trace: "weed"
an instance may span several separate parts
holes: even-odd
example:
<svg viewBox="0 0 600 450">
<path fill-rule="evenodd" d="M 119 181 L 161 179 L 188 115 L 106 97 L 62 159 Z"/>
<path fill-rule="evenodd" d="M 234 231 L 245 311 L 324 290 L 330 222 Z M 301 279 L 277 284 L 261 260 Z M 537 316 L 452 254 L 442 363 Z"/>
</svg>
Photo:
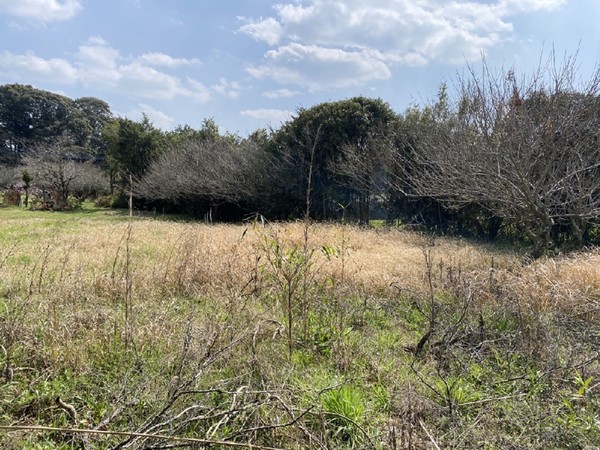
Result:
<svg viewBox="0 0 600 450">
<path fill-rule="evenodd" d="M 0 446 L 4 448 L 74 448 L 86 437 L 88 448 L 164 448 L 177 445 L 218 447 L 215 442 L 295 449 L 354 448 L 414 449 L 431 447 L 456 448 L 592 448 L 600 439 L 597 391 L 600 372 L 597 350 L 600 336 L 600 253 L 596 250 L 565 257 L 546 258 L 523 266 L 518 254 L 441 237 L 432 242 L 417 234 L 395 229 L 361 229 L 346 225 L 303 223 L 270 224 L 245 233 L 248 225 L 211 225 L 114 214 L 85 205 L 81 211 L 53 213 L 0 208 Z M 72 433 L 73 417 L 55 398 L 75 408 L 77 425 L 85 431 Z M 167 439 L 205 439 L 208 443 L 171 441 Z"/>
</svg>

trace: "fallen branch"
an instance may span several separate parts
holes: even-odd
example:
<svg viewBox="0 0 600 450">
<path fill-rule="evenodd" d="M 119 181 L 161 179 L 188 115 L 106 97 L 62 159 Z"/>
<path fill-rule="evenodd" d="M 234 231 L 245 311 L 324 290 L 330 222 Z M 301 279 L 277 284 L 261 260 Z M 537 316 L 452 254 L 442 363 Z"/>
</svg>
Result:
<svg viewBox="0 0 600 450">
<path fill-rule="evenodd" d="M 32 426 L 0 425 L 0 430 L 13 431 L 49 431 L 65 433 L 79 433 L 84 434 L 109 435 L 135 437 L 151 438 L 184 443 L 192 443 L 209 446 L 216 445 L 237 448 L 245 448 L 253 450 L 284 450 L 280 448 L 269 447 L 248 443 L 215 440 L 211 440 L 195 438 L 178 437 L 165 435 L 119 431 L 112 431 L 88 429 L 52 427 L 44 426 Z"/>
</svg>

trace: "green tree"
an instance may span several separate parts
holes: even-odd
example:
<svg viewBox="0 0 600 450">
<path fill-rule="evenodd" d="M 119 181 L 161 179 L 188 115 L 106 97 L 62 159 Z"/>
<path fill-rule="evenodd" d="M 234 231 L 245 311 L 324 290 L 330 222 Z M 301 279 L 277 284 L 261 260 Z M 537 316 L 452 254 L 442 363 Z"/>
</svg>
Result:
<svg viewBox="0 0 600 450">
<path fill-rule="evenodd" d="M 39 143 L 45 140 L 57 138 L 68 132 L 75 140 L 77 145 L 86 145 L 92 130 L 85 115 L 72 100 L 67 97 L 38 89 L 28 86 L 16 84 L 0 86 L 0 137 L 2 145 L 0 149 L 0 163 L 18 164 L 22 155 Z"/>
<path fill-rule="evenodd" d="M 113 116 L 108 103 L 100 99 L 93 97 L 83 97 L 75 100 L 74 103 L 75 108 L 83 114 L 87 123 L 85 130 L 89 132 L 86 138 L 87 142 L 87 146 L 97 154 L 103 154 L 106 150 L 106 142 L 103 136 L 103 130 L 110 122 Z"/>
<path fill-rule="evenodd" d="M 278 178 L 277 184 L 280 188 L 274 195 L 276 204 L 281 206 L 276 215 L 301 217 L 303 208 L 291 207 L 285 205 L 303 205 L 307 189 L 307 181 L 311 178 L 311 216 L 318 218 L 336 218 L 340 205 L 351 205 L 350 211 L 363 220 L 368 220 L 368 210 L 359 215 L 361 201 L 365 203 L 370 195 L 371 182 L 367 190 L 365 183 L 358 183 L 349 171 L 343 169 L 343 161 L 350 156 L 373 161 L 373 172 L 369 175 L 374 178 L 377 155 L 382 149 L 376 144 L 375 136 L 385 132 L 389 124 L 397 120 L 397 116 L 386 103 L 379 99 L 371 99 L 363 97 L 356 97 L 347 100 L 323 103 L 309 109 L 301 109 L 295 118 L 283 125 L 273 136 L 269 145 L 271 153 L 280 164 L 275 174 Z M 313 145 L 318 133 L 318 142 Z M 353 152 L 343 150 L 354 149 Z"/>
<path fill-rule="evenodd" d="M 29 202 L 29 190 L 31 186 L 31 182 L 33 181 L 33 177 L 32 176 L 27 169 L 23 169 L 21 172 L 21 179 L 23 183 L 23 188 L 25 192 L 25 206 L 27 209 Z"/>
<path fill-rule="evenodd" d="M 111 191 L 116 181 L 123 187 L 128 185 L 130 176 L 136 180 L 140 180 L 150 165 L 160 154 L 167 141 L 165 136 L 159 129 L 155 128 L 145 114 L 142 121 L 138 122 L 125 118 L 118 118 L 111 121 L 104 129 L 104 134 L 107 144 L 106 158 L 111 180 Z"/>
</svg>

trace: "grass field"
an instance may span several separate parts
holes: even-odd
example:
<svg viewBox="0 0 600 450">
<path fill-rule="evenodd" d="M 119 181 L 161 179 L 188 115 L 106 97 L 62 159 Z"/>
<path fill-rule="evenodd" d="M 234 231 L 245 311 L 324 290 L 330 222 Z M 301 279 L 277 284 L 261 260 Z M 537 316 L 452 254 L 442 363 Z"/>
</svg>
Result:
<svg viewBox="0 0 600 450">
<path fill-rule="evenodd" d="M 343 225 L 302 223 L 214 225 L 136 217 L 91 207 L 78 212 L 35 212 L 14 208 L 0 208 L 0 443 L 2 449 L 69 449 L 250 448 L 313 449 L 538 448 L 595 448 L 599 443 L 600 252 L 595 250 L 528 263 L 518 251 L 382 228 L 364 229 Z"/>
</svg>

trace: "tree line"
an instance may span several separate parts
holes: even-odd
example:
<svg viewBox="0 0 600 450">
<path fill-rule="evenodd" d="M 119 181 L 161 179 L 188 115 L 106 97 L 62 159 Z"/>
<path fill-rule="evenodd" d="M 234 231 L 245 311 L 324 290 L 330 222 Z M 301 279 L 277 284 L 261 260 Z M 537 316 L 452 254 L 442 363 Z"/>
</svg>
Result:
<svg viewBox="0 0 600 450">
<path fill-rule="evenodd" d="M 52 208 L 69 208 L 70 200 L 101 197 L 116 205 L 132 189 L 137 207 L 210 216 L 219 220 L 239 220 L 257 213 L 276 221 L 308 217 L 317 220 L 344 220 L 367 224 L 375 217 L 412 226 L 494 240 L 501 236 L 531 242 L 535 257 L 557 248 L 577 248 L 600 239 L 600 71 L 596 70 L 587 81 L 579 78 L 575 57 L 556 63 L 553 55 L 529 76 L 493 69 L 483 62 L 479 71 L 472 67 L 457 79 L 453 93 L 442 84 L 436 99 L 428 105 L 410 107 L 400 115 L 381 99 L 357 97 L 299 109 L 294 117 L 277 129 L 260 129 L 245 137 L 220 132 L 213 120 L 206 118 L 198 130 L 186 125 L 167 132 L 155 128 L 146 116 L 140 122 L 113 116 L 106 101 L 87 97 L 74 100 L 25 85 L 0 85 L 0 187 L 21 189 L 28 196 L 31 188 Z"/>
</svg>

